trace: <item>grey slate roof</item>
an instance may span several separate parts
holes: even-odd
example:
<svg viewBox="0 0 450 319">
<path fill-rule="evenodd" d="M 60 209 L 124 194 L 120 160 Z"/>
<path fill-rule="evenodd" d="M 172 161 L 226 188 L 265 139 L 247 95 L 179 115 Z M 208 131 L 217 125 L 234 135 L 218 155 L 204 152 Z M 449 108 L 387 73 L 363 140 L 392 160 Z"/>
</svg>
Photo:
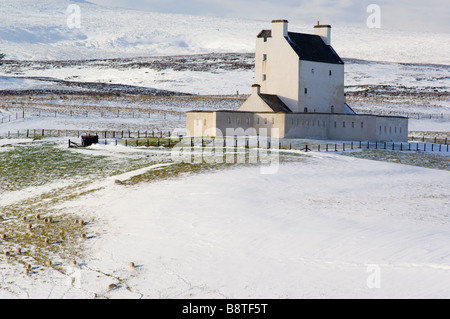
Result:
<svg viewBox="0 0 450 319">
<path fill-rule="evenodd" d="M 259 94 L 259 95 L 268 106 L 275 112 L 293 113 L 292 112 L 281 100 L 277 95 L 267 94 Z"/>
<path fill-rule="evenodd" d="M 317 35 L 306 34 L 300 33 L 288 32 L 288 36 L 286 39 L 293 49 L 297 54 L 301 60 L 317 62 L 329 63 L 334 64 L 345 64 L 342 60 L 332 47 L 325 44 L 321 37 Z M 260 38 L 268 38 L 272 37 L 271 30 L 262 30 L 257 37 Z"/>
<path fill-rule="evenodd" d="M 271 36 L 271 30 L 262 30 L 258 35 L 257 37 L 260 38 L 270 38 Z"/>
</svg>

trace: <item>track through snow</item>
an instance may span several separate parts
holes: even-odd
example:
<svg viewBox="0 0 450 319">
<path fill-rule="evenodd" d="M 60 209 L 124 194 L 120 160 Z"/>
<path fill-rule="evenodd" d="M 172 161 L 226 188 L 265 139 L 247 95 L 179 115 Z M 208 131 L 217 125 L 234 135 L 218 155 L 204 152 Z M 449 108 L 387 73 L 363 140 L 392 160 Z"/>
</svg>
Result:
<svg viewBox="0 0 450 319">
<path fill-rule="evenodd" d="M 99 191 L 85 196 L 82 201 L 63 204 L 61 208 L 68 213 L 85 214 L 103 222 L 96 226 L 103 235 L 90 240 L 88 258 L 84 262 L 88 267 L 124 280 L 125 286 L 103 294 L 108 297 L 181 298 L 385 298 L 450 298 L 450 238 L 448 205 L 450 172 L 323 154 L 315 154 L 302 163 L 281 164 L 278 174 L 262 176 L 258 167 L 239 168 L 132 186 L 110 185 Z M 80 285 L 87 291 L 101 290 L 107 284 L 103 281 L 93 279 L 88 270 L 81 267 Z M 370 289 L 368 283 L 372 264 L 380 269 L 380 288 Z M 127 266 L 131 260 L 138 266 L 131 270 Z"/>
</svg>

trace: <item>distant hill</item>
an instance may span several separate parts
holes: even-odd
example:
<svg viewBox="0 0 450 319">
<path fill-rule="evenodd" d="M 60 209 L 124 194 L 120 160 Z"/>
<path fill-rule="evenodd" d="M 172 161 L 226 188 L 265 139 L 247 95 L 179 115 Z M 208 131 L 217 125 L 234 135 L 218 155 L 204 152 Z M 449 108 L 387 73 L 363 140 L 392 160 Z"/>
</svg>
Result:
<svg viewBox="0 0 450 319">
<path fill-rule="evenodd" d="M 6 53 L 8 59 L 23 60 L 57 60 L 105 58 L 118 58 L 146 56 L 234 52 L 254 52 L 255 37 L 261 29 L 270 28 L 270 21 L 261 21 L 173 14 L 166 14 L 101 6 L 84 1 L 52 0 L 2 0 L 0 7 L 2 22 L 0 26 L 0 51 Z M 341 57 L 379 61 L 446 64 L 450 64 L 450 42 L 447 34 L 417 33 L 379 29 L 358 28 L 334 25 L 332 31 L 332 44 Z M 67 21 L 69 14 L 67 9 L 70 4 L 78 5 L 81 10 L 81 28 L 68 28 Z M 302 21 L 290 21 L 290 30 L 298 32 L 313 33 L 313 26 L 302 24 Z"/>
</svg>

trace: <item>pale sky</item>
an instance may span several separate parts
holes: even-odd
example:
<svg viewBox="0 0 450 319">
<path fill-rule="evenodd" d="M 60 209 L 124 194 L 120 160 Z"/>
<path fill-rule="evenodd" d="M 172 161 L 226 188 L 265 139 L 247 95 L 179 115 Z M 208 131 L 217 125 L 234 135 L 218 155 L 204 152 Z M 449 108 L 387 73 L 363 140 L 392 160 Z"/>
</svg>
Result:
<svg viewBox="0 0 450 319">
<path fill-rule="evenodd" d="M 341 25 L 349 24 L 365 26 L 370 13 L 366 12 L 369 4 L 376 4 L 381 8 L 380 18 L 381 28 L 390 29 L 396 29 L 408 31 L 424 31 L 446 33 L 450 33 L 450 0 L 225 0 L 103 0 L 87 0 L 91 2 L 106 5 L 168 13 L 176 13 L 225 17 L 244 18 L 259 20 L 287 19 L 299 23 L 312 24 L 319 20 L 324 23 L 335 25 Z"/>
</svg>

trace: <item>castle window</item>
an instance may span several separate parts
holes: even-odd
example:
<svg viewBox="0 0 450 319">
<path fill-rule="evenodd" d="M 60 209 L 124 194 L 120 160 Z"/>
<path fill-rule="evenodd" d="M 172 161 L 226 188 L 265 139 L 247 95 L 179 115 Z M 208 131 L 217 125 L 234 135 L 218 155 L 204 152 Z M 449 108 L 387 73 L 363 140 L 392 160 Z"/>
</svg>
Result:
<svg viewBox="0 0 450 319">
<path fill-rule="evenodd" d="M 364 127 L 364 123 L 362 121 L 361 123 L 361 129 L 365 128 Z"/>
<path fill-rule="evenodd" d="M 352 128 L 356 127 L 355 126 L 354 124 L 356 123 L 352 122 Z"/>
<path fill-rule="evenodd" d="M 267 61 L 267 54 L 263 54 L 263 61 Z"/>
<path fill-rule="evenodd" d="M 329 70 L 329 76 L 332 76 L 332 70 Z"/>
<path fill-rule="evenodd" d="M 331 113 L 334 113 L 334 108 L 335 108 L 333 104 L 331 107 Z"/>
<path fill-rule="evenodd" d="M 343 128 L 345 128 L 346 127 L 345 120 L 343 123 Z"/>
<path fill-rule="evenodd" d="M 334 121 L 334 128 L 337 128 L 337 123 L 338 122 Z"/>
<path fill-rule="evenodd" d="M 304 109 L 304 113 L 307 113 L 308 112 L 308 108 L 306 106 Z"/>
<path fill-rule="evenodd" d="M 305 93 L 306 95 L 308 93 L 307 89 L 308 90 L 306 87 L 304 91 Z"/>
<path fill-rule="evenodd" d="M 311 73 L 314 74 L 314 69 L 311 69 Z"/>
<path fill-rule="evenodd" d="M 266 81 L 267 77 L 266 74 L 263 74 L 263 81 Z"/>
</svg>

